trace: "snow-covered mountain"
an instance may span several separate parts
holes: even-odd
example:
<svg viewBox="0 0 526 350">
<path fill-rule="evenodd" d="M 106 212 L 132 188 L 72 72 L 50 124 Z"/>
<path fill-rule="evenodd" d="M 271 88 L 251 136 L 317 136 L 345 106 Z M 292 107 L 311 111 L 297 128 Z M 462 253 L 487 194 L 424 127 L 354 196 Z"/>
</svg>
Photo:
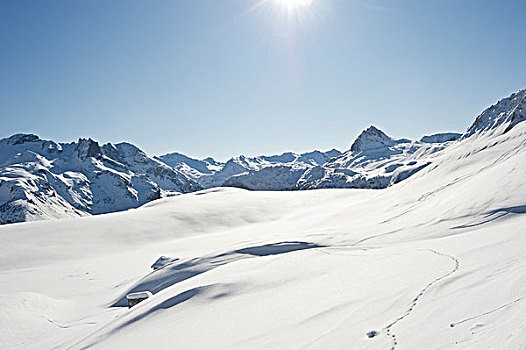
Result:
<svg viewBox="0 0 526 350">
<path fill-rule="evenodd" d="M 291 165 L 282 165 L 253 170 L 231 177 L 223 185 L 254 190 L 298 190 L 322 188 L 384 188 L 404 180 L 430 164 L 432 154 L 442 150 L 449 145 L 451 140 L 457 140 L 461 134 L 439 134 L 424 137 L 424 141 L 413 141 L 405 139 L 394 139 L 372 125 L 360 134 L 351 146 L 350 150 L 321 164 L 308 164 L 303 166 Z"/>
<path fill-rule="evenodd" d="M 351 165 L 358 170 L 383 161 L 373 154 L 391 152 L 387 160 L 416 148 L 409 156 L 417 160 L 419 151 L 431 164 L 401 183 L 381 190 L 249 191 L 232 188 L 211 189 L 153 201 L 136 210 L 91 217 L 0 226 L 0 348 L 5 350 L 28 349 L 344 349 L 509 350 L 526 349 L 526 268 L 524 228 L 526 224 L 526 123 L 500 118 L 501 122 L 484 127 L 447 145 L 392 140 L 370 148 L 364 141 L 354 157 L 352 151 L 333 162 L 337 168 Z M 152 292 L 150 297 L 130 309 L 125 306 L 128 294 Z M 99 152 L 88 144 L 79 152 L 64 150 L 74 159 Z M 58 152 L 56 143 L 35 141 L 40 153 Z M 49 169 L 48 158 L 58 158 L 48 155 L 38 160 Z M 375 130 L 372 139 L 386 139 Z"/>
<path fill-rule="evenodd" d="M 374 126 L 370 126 L 370 127 L 362 132 L 354 142 L 351 146 L 350 151 L 357 153 L 367 151 L 365 152 L 373 151 L 378 149 L 383 150 L 400 143 L 404 142 L 406 140 L 397 141 L 392 138 L 388 136 L 383 132 Z"/>
<path fill-rule="evenodd" d="M 112 212 L 135 208 L 152 200 L 174 193 L 185 193 L 202 189 L 197 183 L 163 163 L 147 156 L 143 151 L 127 143 L 101 145 L 90 139 L 81 139 L 77 142 L 64 144 L 40 139 L 37 135 L 25 134 L 17 134 L 5 139 L 0 140 L 0 223 L 8 223 L 43 219 L 82 216 Z"/>
<path fill-rule="evenodd" d="M 376 127 L 372 126 L 362 132 L 345 153 L 320 164 L 278 164 L 263 168 L 254 168 L 242 173 L 234 174 L 225 181 L 223 185 L 254 190 L 298 190 L 324 188 L 365 188 L 378 189 L 388 187 L 406 179 L 433 163 L 435 158 L 435 153 L 440 152 L 459 139 L 469 137 L 482 132 L 506 132 L 520 122 L 526 120 L 526 89 L 516 92 L 509 97 L 503 99 L 480 114 L 472 125 L 464 134 L 452 133 L 442 133 L 424 136 L 418 141 L 392 138 Z"/>
<path fill-rule="evenodd" d="M 342 153 L 334 149 L 326 152 L 315 151 L 301 154 L 291 152 L 287 152 L 279 155 L 250 157 L 246 157 L 242 155 L 231 159 L 224 163 L 218 162 L 211 158 L 207 158 L 203 160 L 198 160 L 176 153 L 167 154 L 157 158 L 168 165 L 180 171 L 196 181 L 205 188 L 224 186 L 230 186 L 229 181 L 232 177 L 249 172 L 256 172 L 264 169 L 276 167 L 295 169 L 306 169 L 310 167 L 322 165 L 331 159 L 340 156 Z M 269 184 L 268 186 L 259 186 L 263 189 L 288 189 L 284 183 L 278 182 L 273 182 L 272 177 L 265 179 L 265 174 L 271 175 L 272 170 L 265 170 L 263 175 L 258 174 L 262 181 Z"/>
<path fill-rule="evenodd" d="M 419 141 L 392 138 L 374 126 L 363 131 L 344 154 L 336 150 L 325 152 L 316 151 L 300 154 L 289 152 L 279 155 L 251 157 L 239 156 L 222 163 L 210 158 L 199 160 L 177 153 L 172 153 L 152 158 L 133 145 L 126 143 L 100 145 L 91 139 L 80 139 L 77 143 L 62 144 L 42 139 L 30 134 L 19 134 L 0 141 L 0 223 L 5 223 L 106 213 L 135 208 L 148 202 L 171 194 L 192 192 L 205 188 L 224 186 L 256 190 L 301 190 L 327 188 L 347 188 L 380 189 L 394 185 L 429 167 L 433 167 L 436 160 L 444 150 L 463 139 L 485 135 L 506 133 L 519 123 L 526 120 L 526 90 L 521 90 L 502 100 L 482 112 L 464 134 L 444 133 L 425 136 Z"/>
<path fill-rule="evenodd" d="M 442 150 L 452 143 L 448 141 L 442 142 L 442 137 L 431 135 L 426 142 L 392 138 L 373 126 L 372 126 L 360 134 L 349 150 L 339 157 L 325 164 L 322 169 L 314 169 L 306 173 L 298 183 L 298 188 L 302 189 L 321 188 L 372 188 L 377 189 L 387 187 L 406 179 L 432 163 L 432 155 Z M 428 142 L 435 140 L 439 142 Z"/>
<path fill-rule="evenodd" d="M 464 135 L 465 138 L 481 132 L 507 132 L 517 124 L 526 120 L 526 89 L 523 89 L 500 101 L 483 111 L 476 119 Z"/>
<path fill-rule="evenodd" d="M 91 139 L 81 139 L 77 142 L 65 144 L 41 139 L 33 134 L 17 134 L 5 139 L 0 140 L 0 223 L 10 223 L 55 218 L 82 216 L 120 211 L 140 206 L 150 201 L 169 195 L 196 191 L 206 187 L 220 186 L 231 176 L 253 170 L 258 170 L 275 165 L 289 165 L 303 168 L 314 165 L 322 164 L 341 153 L 335 150 L 324 153 L 317 151 L 303 154 L 287 153 L 275 156 L 264 156 L 251 158 L 240 156 L 223 163 L 211 159 L 197 160 L 177 153 L 151 158 L 133 144 L 125 143 L 100 145 Z M 273 189 L 282 189 L 278 185 L 274 185 Z"/>
<path fill-rule="evenodd" d="M 211 175 L 219 171 L 224 167 L 224 163 L 218 162 L 210 157 L 203 160 L 194 159 L 182 154 L 176 152 L 160 156 L 155 158 L 163 162 L 173 168 L 185 174 L 192 179 L 197 180 L 202 176 Z"/>
</svg>

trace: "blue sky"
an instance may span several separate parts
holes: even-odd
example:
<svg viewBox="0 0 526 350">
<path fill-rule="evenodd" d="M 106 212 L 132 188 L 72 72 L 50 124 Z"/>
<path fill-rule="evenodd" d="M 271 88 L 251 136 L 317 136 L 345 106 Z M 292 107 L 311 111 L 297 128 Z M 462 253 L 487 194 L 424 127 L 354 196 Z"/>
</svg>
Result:
<svg viewBox="0 0 526 350">
<path fill-rule="evenodd" d="M 223 160 L 238 154 L 252 155 L 334 148 L 346 150 L 360 131 L 372 123 L 395 137 L 419 138 L 424 134 L 443 131 L 463 131 L 484 108 L 526 85 L 526 37 L 524 33 L 525 1 L 313 0 L 311 5 L 290 12 L 274 0 L 104 0 L 0 0 L 0 138 L 19 132 L 34 132 L 43 138 L 64 142 L 74 141 L 79 137 L 90 137 L 101 142 L 131 141 L 152 155 L 175 151 L 202 158 L 210 155 Z"/>
</svg>

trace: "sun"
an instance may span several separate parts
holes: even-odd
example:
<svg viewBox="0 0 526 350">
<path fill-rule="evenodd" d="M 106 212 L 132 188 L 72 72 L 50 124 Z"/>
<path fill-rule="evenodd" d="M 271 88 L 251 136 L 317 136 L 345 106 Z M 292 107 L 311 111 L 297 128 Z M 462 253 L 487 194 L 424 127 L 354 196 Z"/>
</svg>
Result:
<svg viewBox="0 0 526 350">
<path fill-rule="evenodd" d="M 310 6 L 313 2 L 315 0 L 274 0 L 275 3 L 283 8 L 284 8 L 290 13 L 302 8 L 306 8 Z"/>
<path fill-rule="evenodd" d="M 253 0 L 252 5 L 248 8 L 247 13 L 257 13 L 264 19 L 264 23 L 272 32 L 274 37 L 285 38 L 290 38 L 301 32 L 313 32 L 319 25 L 321 21 L 327 19 L 330 8 L 329 3 L 334 0 Z"/>
</svg>

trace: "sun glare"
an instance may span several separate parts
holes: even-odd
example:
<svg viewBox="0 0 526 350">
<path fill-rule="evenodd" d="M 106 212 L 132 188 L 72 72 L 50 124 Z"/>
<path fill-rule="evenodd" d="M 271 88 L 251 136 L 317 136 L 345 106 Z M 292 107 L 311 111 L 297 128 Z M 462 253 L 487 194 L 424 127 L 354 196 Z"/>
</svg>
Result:
<svg viewBox="0 0 526 350">
<path fill-rule="evenodd" d="M 286 38 L 290 38 L 301 32 L 309 32 L 313 33 L 314 29 L 318 27 L 322 21 L 326 19 L 330 8 L 329 4 L 332 0 L 253 0 L 254 2 L 247 12 L 253 12 L 257 13 L 264 19 L 264 23 L 269 30 L 273 33 L 273 37 Z"/>
<path fill-rule="evenodd" d="M 275 3 L 280 6 L 286 9 L 289 13 L 299 9 L 308 7 L 312 4 L 314 0 L 274 0 Z"/>
</svg>

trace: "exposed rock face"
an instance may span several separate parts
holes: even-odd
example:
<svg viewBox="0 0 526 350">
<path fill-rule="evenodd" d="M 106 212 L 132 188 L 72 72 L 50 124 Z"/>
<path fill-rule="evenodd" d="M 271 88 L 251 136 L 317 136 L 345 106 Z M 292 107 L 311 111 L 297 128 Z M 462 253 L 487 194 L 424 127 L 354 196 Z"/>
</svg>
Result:
<svg viewBox="0 0 526 350">
<path fill-rule="evenodd" d="M 444 149 L 457 141 L 476 135 L 488 137 L 505 133 L 518 124 L 526 120 L 526 90 L 521 90 L 502 100 L 482 112 L 463 135 L 455 133 L 443 133 L 425 136 L 419 141 L 393 138 L 372 125 L 361 133 L 348 151 L 342 153 L 336 150 L 325 152 L 315 151 L 301 154 L 288 152 L 279 155 L 251 157 L 239 156 L 222 163 L 210 158 L 199 160 L 177 153 L 152 158 L 130 143 L 108 144 L 101 146 L 93 139 L 79 139 L 77 143 L 61 144 L 42 139 L 32 134 L 17 134 L 0 141 L 0 223 L 4 223 L 105 213 L 129 209 L 168 195 L 191 192 L 206 188 L 220 186 L 231 186 L 254 190 L 297 190 L 327 188 L 358 188 L 381 189 L 398 183 L 430 166 Z"/>
<path fill-rule="evenodd" d="M 262 168 L 261 170 L 244 173 L 240 175 L 230 177 L 224 184 L 224 186 L 233 187 L 237 187 L 252 190 L 292 190 L 297 189 L 297 183 L 305 171 L 305 168 L 294 168 L 289 166 L 281 165 Z"/>
<path fill-rule="evenodd" d="M 426 143 L 439 143 L 455 141 L 461 138 L 462 134 L 458 133 L 439 133 L 437 134 L 429 135 L 422 137 L 420 141 Z"/>
<path fill-rule="evenodd" d="M 387 187 L 402 181 L 428 166 L 432 162 L 427 159 L 433 154 L 442 150 L 452 142 L 460 138 L 461 134 L 455 133 L 445 133 L 426 136 L 419 141 L 413 141 L 405 139 L 394 139 L 374 126 L 370 126 L 359 135 L 348 151 L 343 154 L 336 150 L 325 152 L 316 151 L 302 154 L 289 152 L 273 156 L 262 156 L 250 158 L 243 156 L 232 158 L 225 163 L 219 163 L 210 158 L 200 161 L 177 154 L 163 156 L 159 158 L 192 177 L 204 187 L 227 186 L 238 187 L 253 190 L 298 190 L 322 188 L 371 188 L 378 189 Z"/>
<path fill-rule="evenodd" d="M 194 159 L 179 153 L 171 153 L 159 157 L 155 157 L 155 158 L 176 169 L 181 168 L 183 163 L 184 164 L 189 167 L 194 169 L 198 172 L 202 174 L 212 174 L 215 170 L 219 170 L 215 167 L 219 166 L 223 166 L 224 164 L 216 161 L 211 157 L 201 160 Z"/>
<path fill-rule="evenodd" d="M 476 118 L 474 122 L 463 136 L 464 137 L 468 137 L 480 132 L 489 131 L 495 132 L 499 129 L 505 133 L 519 123 L 526 120 L 526 89 L 517 92 L 508 97 L 501 100 L 485 110 Z"/>
<path fill-rule="evenodd" d="M 195 182 L 176 170 L 159 161 L 149 157 L 137 147 L 125 143 L 116 145 L 108 144 L 101 147 L 97 142 L 90 139 L 79 139 L 77 143 L 59 144 L 52 141 L 42 140 L 35 135 L 18 134 L 6 139 L 0 140 L 0 223 L 5 223 L 106 213 L 134 208 L 165 195 L 190 192 L 203 188 Z"/>
<path fill-rule="evenodd" d="M 80 138 L 76 146 L 75 150 L 79 159 L 84 160 L 91 157 L 100 158 L 102 154 L 99 144 L 91 139 L 86 139 Z"/>
<path fill-rule="evenodd" d="M 373 126 L 371 126 L 362 132 L 352 145 L 350 150 L 354 152 L 359 152 L 381 148 L 389 147 L 394 145 L 395 141 L 380 130 Z"/>
<path fill-rule="evenodd" d="M 236 186 L 238 179 L 242 179 L 245 173 L 255 174 L 257 172 L 266 168 L 283 167 L 294 169 L 295 174 L 298 168 L 305 169 L 311 166 L 317 166 L 323 164 L 333 158 L 341 155 L 341 152 L 334 149 L 327 152 L 316 151 L 300 154 L 289 152 L 278 155 L 267 156 L 247 157 L 243 155 L 229 159 L 226 163 L 217 162 L 212 158 L 207 158 L 203 160 L 193 159 L 177 153 L 168 154 L 157 158 L 162 161 L 180 171 L 196 181 L 205 188 L 221 186 Z M 269 186 L 276 189 L 289 189 L 290 185 L 280 182 L 285 187 L 281 188 L 278 183 Z M 259 189 L 260 185 L 255 188 L 247 184 L 244 188 Z M 264 173 L 270 176 L 272 169 Z M 274 180 L 270 178 L 268 181 L 262 180 L 267 183 Z M 239 183 L 240 187 L 245 186 Z M 256 176 L 260 177 L 259 173 Z"/>
<path fill-rule="evenodd" d="M 31 134 L 15 134 L 4 141 L 8 144 L 15 145 L 17 145 L 28 143 L 42 141 L 37 135 Z"/>
<path fill-rule="evenodd" d="M 446 147 L 449 143 L 442 140 L 454 138 L 453 134 L 445 136 L 436 136 L 429 137 L 428 142 L 421 142 L 404 139 L 394 139 L 372 125 L 362 132 L 353 144 L 350 150 L 334 157 L 325 156 L 326 162 L 309 162 L 275 165 L 247 171 L 229 178 L 223 185 L 255 190 L 300 190 L 324 188 L 360 188 L 379 189 L 387 187 L 402 181 L 426 167 L 431 163 L 428 159 L 430 155 L 440 151 Z"/>
</svg>

